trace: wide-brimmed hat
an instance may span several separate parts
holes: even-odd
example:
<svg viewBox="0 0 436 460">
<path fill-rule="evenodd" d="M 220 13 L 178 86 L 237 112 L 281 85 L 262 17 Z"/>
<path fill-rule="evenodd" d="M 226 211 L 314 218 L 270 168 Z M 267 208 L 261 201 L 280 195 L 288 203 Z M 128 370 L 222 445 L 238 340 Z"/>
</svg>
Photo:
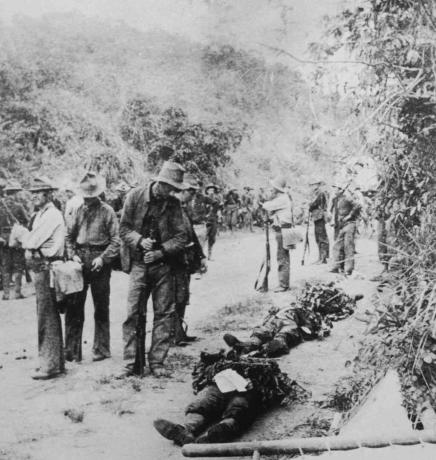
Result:
<svg viewBox="0 0 436 460">
<path fill-rule="evenodd" d="M 190 189 L 197 190 L 200 188 L 198 180 L 196 177 L 190 174 L 185 174 L 184 178 L 185 188 L 185 189 L 189 190 Z"/>
<path fill-rule="evenodd" d="M 4 188 L 4 192 L 8 193 L 9 192 L 19 192 L 23 190 L 22 186 L 16 181 L 9 181 Z"/>
<path fill-rule="evenodd" d="M 29 189 L 30 192 L 35 193 L 46 191 L 54 191 L 58 189 L 58 187 L 53 184 L 48 178 L 44 177 L 37 177 L 35 178 L 34 178 L 31 186 Z"/>
<path fill-rule="evenodd" d="M 277 190 L 281 192 L 286 192 L 287 182 L 287 180 L 282 176 L 278 176 L 276 177 L 270 181 L 270 185 Z"/>
<path fill-rule="evenodd" d="M 85 198 L 90 198 L 97 197 L 106 190 L 106 182 L 104 178 L 100 175 L 94 172 L 89 171 L 85 175 L 80 182 L 80 189 L 81 195 Z"/>
<path fill-rule="evenodd" d="M 184 174 L 185 170 L 180 164 L 170 161 L 165 161 L 163 164 L 158 176 L 157 176 L 152 179 L 158 182 L 162 182 L 170 185 L 179 190 L 185 190 L 185 185 L 183 179 Z"/>
<path fill-rule="evenodd" d="M 211 188 L 215 190 L 216 193 L 217 191 L 218 193 L 219 189 L 215 184 L 211 183 L 207 184 L 205 188 L 205 192 L 207 192 L 209 188 L 210 190 Z"/>
</svg>

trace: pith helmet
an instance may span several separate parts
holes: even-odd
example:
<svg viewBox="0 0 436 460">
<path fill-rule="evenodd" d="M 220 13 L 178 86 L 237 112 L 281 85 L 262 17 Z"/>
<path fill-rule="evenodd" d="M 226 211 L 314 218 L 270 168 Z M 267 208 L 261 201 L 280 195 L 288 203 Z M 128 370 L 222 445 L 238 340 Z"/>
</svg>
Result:
<svg viewBox="0 0 436 460">
<path fill-rule="evenodd" d="M 270 181 L 270 185 L 277 190 L 284 193 L 286 190 L 287 184 L 287 180 L 282 176 L 277 176 L 277 177 Z"/>
<path fill-rule="evenodd" d="M 185 185 L 183 181 L 183 177 L 185 170 L 180 164 L 171 161 L 167 161 L 163 163 L 163 164 L 158 176 L 154 177 L 154 180 L 158 182 L 162 182 L 170 185 L 179 190 L 185 189 Z"/>
<path fill-rule="evenodd" d="M 80 187 L 81 193 L 84 198 L 90 198 L 97 197 L 106 190 L 106 183 L 104 178 L 98 174 L 90 171 L 91 172 L 87 172 L 80 182 Z"/>
<path fill-rule="evenodd" d="M 4 190 L 6 193 L 10 192 L 8 193 L 18 192 L 23 190 L 22 186 L 16 181 L 9 181 L 4 188 Z"/>
</svg>

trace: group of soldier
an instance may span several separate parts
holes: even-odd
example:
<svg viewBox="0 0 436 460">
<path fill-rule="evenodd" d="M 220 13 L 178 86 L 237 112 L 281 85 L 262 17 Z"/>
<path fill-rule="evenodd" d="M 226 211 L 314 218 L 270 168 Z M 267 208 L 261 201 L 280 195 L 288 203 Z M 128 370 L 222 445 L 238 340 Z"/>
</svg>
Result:
<svg viewBox="0 0 436 460">
<path fill-rule="evenodd" d="M 140 314 L 145 314 L 147 301 L 151 294 L 154 314 L 151 346 L 148 356 L 148 371 L 158 377 L 167 374 L 164 364 L 170 345 L 185 345 L 196 338 L 187 336 L 184 324 L 184 313 L 189 300 L 189 286 L 191 273 L 207 271 L 206 258 L 195 232 L 188 206 L 199 187 L 193 177 L 185 176 L 182 165 L 168 161 L 164 163 L 158 176 L 145 186 L 134 188 L 125 197 L 119 220 L 115 210 L 104 201 L 105 181 L 99 174 L 89 171 L 79 183 L 80 193 L 67 201 L 62 212 L 55 198 L 56 187 L 46 178 L 36 178 L 28 191 L 32 194 L 34 211 L 30 220 L 14 193 L 23 190 L 15 184 L 3 186 L 0 213 L 2 234 L 0 255 L 2 264 L 4 299 L 8 299 L 11 270 L 15 271 L 16 292 L 21 296 L 19 289 L 25 267 L 30 271 L 36 294 L 38 329 L 39 367 L 31 377 L 37 380 L 49 379 L 65 372 L 65 361 L 81 361 L 85 301 L 90 288 L 94 306 L 95 329 L 92 360 L 98 361 L 110 358 L 110 279 L 113 268 L 119 265 L 130 274 L 127 304 L 127 317 L 123 324 L 124 359 L 134 361 L 137 348 L 137 331 Z M 70 261 L 80 266 L 83 280 L 83 289 L 58 300 L 55 267 L 59 261 Z M 28 227 L 19 247 L 12 247 L 9 241 L 16 225 L 22 228 Z M 62 333 L 60 312 L 65 313 L 65 342 Z M 125 366 L 125 375 L 133 372 L 133 361 Z M 214 203 L 211 195 L 208 202 Z"/>
</svg>

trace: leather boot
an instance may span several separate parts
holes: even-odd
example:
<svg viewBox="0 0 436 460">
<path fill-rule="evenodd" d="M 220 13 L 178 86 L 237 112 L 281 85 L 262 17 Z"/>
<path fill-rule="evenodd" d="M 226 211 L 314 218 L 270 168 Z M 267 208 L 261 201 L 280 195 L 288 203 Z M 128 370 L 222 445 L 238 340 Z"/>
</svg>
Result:
<svg viewBox="0 0 436 460">
<path fill-rule="evenodd" d="M 259 349 L 261 345 L 260 340 L 254 339 L 247 341 L 241 341 L 235 336 L 231 334 L 224 334 L 223 339 L 228 346 L 232 348 L 241 353 L 248 353 L 255 350 Z"/>
<path fill-rule="evenodd" d="M 227 418 L 212 426 L 204 433 L 195 440 L 196 443 L 220 443 L 227 442 L 231 441 L 233 437 L 237 434 L 238 430 L 238 425 L 235 419 L 231 418 Z"/>
</svg>

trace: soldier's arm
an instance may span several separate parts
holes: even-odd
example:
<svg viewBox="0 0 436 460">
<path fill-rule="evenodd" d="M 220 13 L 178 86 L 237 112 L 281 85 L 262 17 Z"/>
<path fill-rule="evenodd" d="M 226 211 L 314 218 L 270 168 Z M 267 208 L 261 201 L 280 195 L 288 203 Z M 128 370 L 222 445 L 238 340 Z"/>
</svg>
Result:
<svg viewBox="0 0 436 460">
<path fill-rule="evenodd" d="M 120 247 L 119 226 L 115 211 L 111 207 L 107 207 L 107 222 L 106 226 L 109 236 L 110 242 L 108 246 L 102 254 L 101 257 L 104 263 L 107 264 L 114 260 L 119 254 Z"/>
<path fill-rule="evenodd" d="M 169 223 L 170 227 L 173 231 L 174 236 L 168 240 L 162 243 L 162 251 L 163 255 L 172 255 L 184 250 L 188 242 L 188 237 L 182 214 L 180 203 L 177 200 L 171 208 L 171 212 L 169 218 Z"/>
<path fill-rule="evenodd" d="M 137 196 L 138 193 L 135 189 L 128 194 L 125 202 L 123 208 L 119 230 L 119 234 L 124 243 L 128 246 L 133 249 L 137 248 L 142 238 L 141 234 L 134 230 L 134 217 L 135 213 Z"/>
<path fill-rule="evenodd" d="M 65 238 L 65 243 L 66 251 L 68 259 L 72 259 L 75 255 L 75 245 L 78 232 L 78 217 L 80 212 L 81 206 L 73 212 L 71 212 L 70 216 L 67 220 L 67 226 Z"/>
</svg>

